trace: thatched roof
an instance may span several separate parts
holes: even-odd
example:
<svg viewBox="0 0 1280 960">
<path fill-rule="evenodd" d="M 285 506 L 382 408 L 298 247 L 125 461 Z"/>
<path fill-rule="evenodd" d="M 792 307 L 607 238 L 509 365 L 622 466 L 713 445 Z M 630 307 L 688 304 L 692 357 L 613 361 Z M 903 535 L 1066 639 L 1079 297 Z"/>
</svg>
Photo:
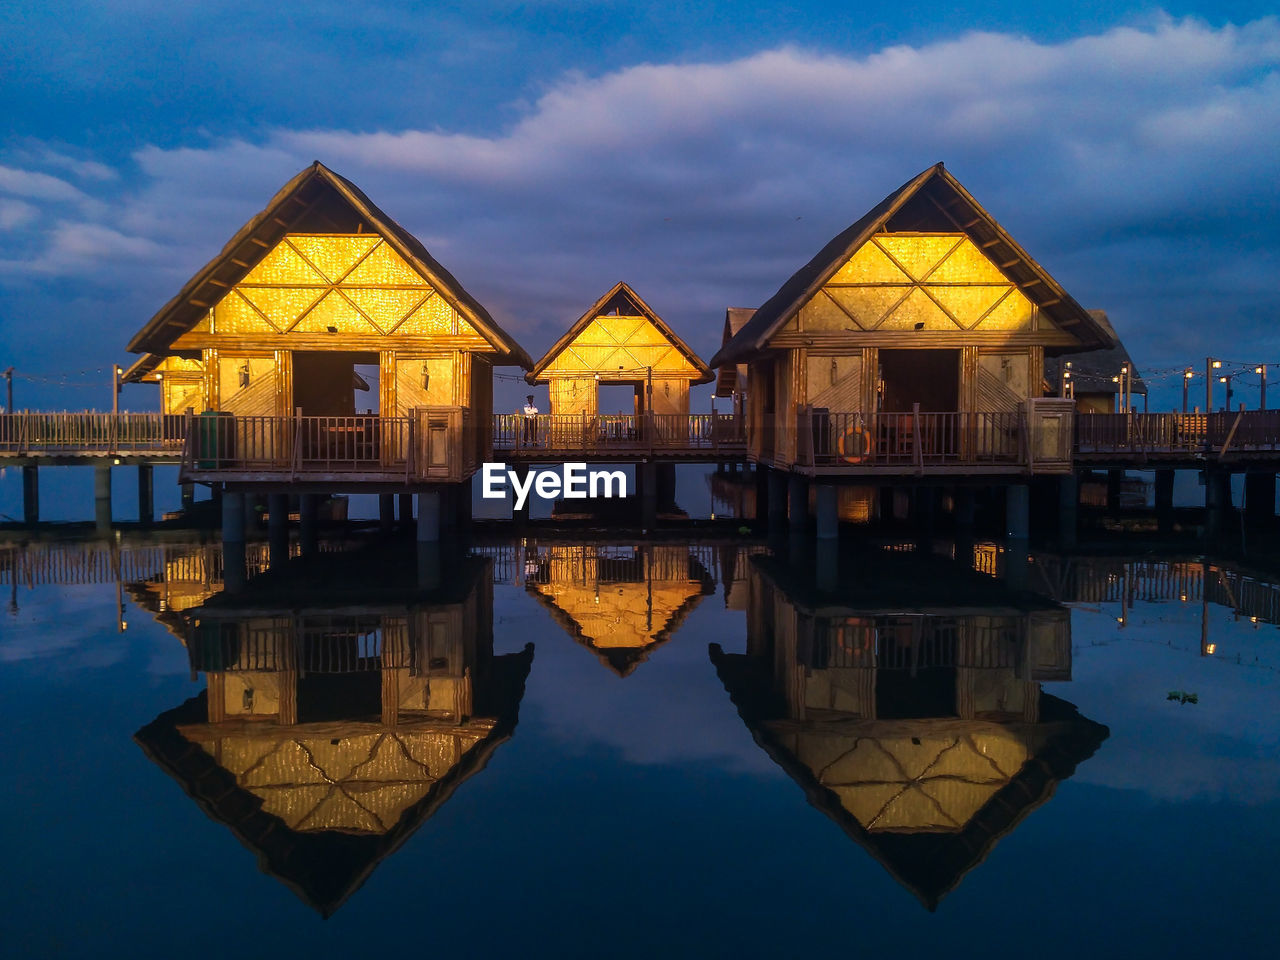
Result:
<svg viewBox="0 0 1280 960">
<path fill-rule="evenodd" d="M 382 860 L 394 852 L 445 803 L 460 784 L 484 768 L 495 749 L 513 734 L 533 654 L 532 644 L 521 653 L 495 657 L 492 662 L 493 700 L 503 706 L 496 723 L 476 726 L 481 738 L 445 773 L 414 795 L 418 797 L 409 807 L 399 810 L 395 823 L 362 832 L 341 828 L 306 829 L 266 810 L 262 791 L 255 793 L 200 745 L 184 736 L 183 730 L 202 724 L 207 714 L 206 693 L 162 714 L 133 736 L 146 755 L 177 781 L 211 819 L 223 823 L 257 856 L 261 870 L 285 883 L 299 898 L 328 918 L 360 887 Z M 306 725 L 288 728 L 290 737 L 306 735 Z M 385 734 L 404 737 L 404 727 Z M 327 737 L 335 735 L 331 724 L 325 725 Z M 372 724 L 362 724 L 361 732 L 367 734 Z"/>
<path fill-rule="evenodd" d="M 872 235 L 879 231 L 961 231 L 990 254 L 1005 275 L 1060 328 L 1079 339 L 1083 348 L 1110 346 L 1109 334 L 1021 247 L 939 162 L 905 183 L 830 241 L 815 257 L 789 278 L 730 341 L 710 360 L 713 368 L 744 361 L 766 346 L 768 340 L 810 300 Z"/>
<path fill-rule="evenodd" d="M 218 255 L 193 276 L 173 299 L 163 306 L 132 339 L 127 347 L 131 352 L 168 353 L 174 340 L 195 326 L 230 287 L 241 281 L 288 232 L 352 233 L 367 229 L 377 233 L 414 267 L 449 304 L 487 339 L 498 354 L 498 363 L 531 367 L 530 357 L 440 263 L 435 260 L 420 241 L 375 205 L 358 187 L 317 161 L 297 174 L 272 197 L 265 209 L 240 228 Z M 129 369 L 136 376 L 147 373 L 146 357 Z"/>
<path fill-rule="evenodd" d="M 795 747 L 802 737 L 836 737 L 877 754 L 868 761 L 854 759 L 855 766 L 842 772 L 847 776 L 859 777 L 856 763 L 866 764 L 861 775 L 868 785 L 883 778 L 884 762 L 899 741 L 918 747 L 936 726 L 937 741 L 949 740 L 959 744 L 974 737 L 979 728 L 996 728 L 996 724 L 945 719 L 897 722 L 896 726 L 884 721 L 849 719 L 791 721 L 781 718 L 765 658 L 726 653 L 714 642 L 709 653 L 721 680 L 757 744 L 803 788 L 807 799 L 877 860 L 930 911 L 960 882 L 966 873 L 984 860 L 996 843 L 1032 811 L 1048 800 L 1059 782 L 1071 776 L 1078 765 L 1092 755 L 1109 734 L 1107 728 L 1081 716 L 1073 705 L 1046 694 L 1041 694 L 1041 721 L 1029 730 L 1010 730 L 1034 750 L 1012 775 L 974 785 L 977 795 L 966 799 L 962 823 L 911 828 L 897 815 L 886 824 L 864 824 L 836 790 L 822 781 L 822 773 L 798 757 Z M 896 789 L 892 782 L 880 782 L 880 791 Z M 904 790 L 916 782 L 907 780 L 898 786 Z M 912 810 L 903 809 L 908 821 Z"/>
<path fill-rule="evenodd" d="M 695 384 L 710 382 L 715 377 L 710 368 L 626 282 L 619 281 L 587 309 L 532 367 L 525 379 L 530 383 L 535 383 L 543 372 L 601 313 L 615 298 L 628 303 L 638 311 L 635 315 L 645 317 L 699 373 L 699 377 L 691 382 Z"/>
<path fill-rule="evenodd" d="M 718 369 L 715 396 L 720 397 L 730 397 L 736 392 L 745 391 L 747 368 L 745 363 L 721 365 Z M 727 308 L 722 337 L 722 350 L 756 313 L 755 308 Z"/>
<path fill-rule="evenodd" d="M 1113 377 L 1117 377 L 1123 365 L 1128 364 L 1132 374 L 1132 394 L 1147 395 L 1147 388 L 1129 354 L 1103 310 L 1089 310 L 1090 315 L 1112 336 L 1114 346 L 1079 352 L 1063 354 L 1057 357 L 1046 357 L 1044 371 L 1046 380 L 1051 390 L 1057 392 L 1064 363 L 1069 362 L 1076 392 L 1082 394 L 1118 394 L 1122 386 L 1117 382 L 1113 382 Z"/>
</svg>

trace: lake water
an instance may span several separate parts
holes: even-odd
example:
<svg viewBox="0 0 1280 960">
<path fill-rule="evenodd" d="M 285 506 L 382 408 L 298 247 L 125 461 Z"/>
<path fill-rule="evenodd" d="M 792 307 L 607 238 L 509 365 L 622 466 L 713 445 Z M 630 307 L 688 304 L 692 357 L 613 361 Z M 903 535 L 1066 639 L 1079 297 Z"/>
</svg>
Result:
<svg viewBox="0 0 1280 960">
<path fill-rule="evenodd" d="M 189 535 L 0 542 L 0 713 L 6 782 L 0 826 L 6 869 L 0 935 L 6 957 L 515 956 L 1271 956 L 1280 824 L 1280 585 L 1201 557 L 1019 557 L 981 543 L 968 564 L 892 543 L 818 564 L 729 533 L 706 542 L 599 542 L 576 536 L 492 542 L 421 557 L 411 542 L 350 539 L 264 572 L 266 546 L 250 544 L 244 590 L 222 591 L 220 546 Z"/>
</svg>

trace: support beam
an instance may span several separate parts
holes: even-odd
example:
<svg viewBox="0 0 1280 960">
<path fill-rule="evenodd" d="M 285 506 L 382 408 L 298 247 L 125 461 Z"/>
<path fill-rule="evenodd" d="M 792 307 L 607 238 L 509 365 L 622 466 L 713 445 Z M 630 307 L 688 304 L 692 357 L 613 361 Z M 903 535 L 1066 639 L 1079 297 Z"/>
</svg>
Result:
<svg viewBox="0 0 1280 960">
<path fill-rule="evenodd" d="M 768 498 L 767 514 L 770 527 L 784 527 L 787 514 L 787 474 L 775 468 L 768 468 Z"/>
<path fill-rule="evenodd" d="M 94 485 L 95 525 L 99 532 L 110 530 L 112 520 L 111 487 L 111 466 L 107 464 L 96 464 L 94 468 Z"/>
<path fill-rule="evenodd" d="M 194 484 L 189 482 L 180 484 L 181 509 L 185 511 L 189 510 L 193 506 L 195 501 Z"/>
<path fill-rule="evenodd" d="M 809 523 L 808 479 L 797 474 L 789 474 L 787 481 L 787 512 L 789 528 L 793 531 L 807 531 Z"/>
<path fill-rule="evenodd" d="M 424 491 L 417 495 L 417 514 L 416 537 L 418 543 L 438 543 L 441 537 L 441 493 L 437 490 Z"/>
<path fill-rule="evenodd" d="M 222 539 L 224 543 L 236 543 L 243 544 L 245 540 L 245 494 L 237 491 L 224 491 L 222 498 Z"/>
<path fill-rule="evenodd" d="M 399 495 L 399 521 L 402 526 L 406 526 L 414 519 L 413 502 L 413 495 L 408 493 L 403 493 Z"/>
<path fill-rule="evenodd" d="M 22 471 L 23 491 L 23 509 L 24 523 L 28 525 L 36 525 L 39 521 L 39 486 L 38 477 L 39 469 L 36 464 L 23 465 Z"/>
<path fill-rule="evenodd" d="M 1079 491 L 1077 477 L 1073 472 L 1058 478 L 1058 537 L 1060 548 L 1068 550 L 1075 549 L 1077 542 Z"/>
<path fill-rule="evenodd" d="M 137 466 L 138 500 L 138 514 L 140 523 L 146 525 L 154 523 L 155 516 L 154 501 L 154 485 L 153 466 L 148 463 L 142 463 Z"/>
<path fill-rule="evenodd" d="M 767 466 L 756 465 L 753 476 L 755 500 L 755 512 L 754 519 L 757 523 L 769 521 L 770 504 L 769 499 L 769 476 L 771 472 Z"/>
<path fill-rule="evenodd" d="M 393 494 L 380 494 L 379 499 L 379 528 L 382 533 L 390 533 L 394 526 L 395 518 L 395 498 Z"/>
<path fill-rule="evenodd" d="M 816 486 L 815 497 L 815 506 L 817 529 L 817 537 L 819 541 L 837 540 L 839 535 L 838 491 L 835 485 L 831 483 L 820 483 Z"/>
</svg>

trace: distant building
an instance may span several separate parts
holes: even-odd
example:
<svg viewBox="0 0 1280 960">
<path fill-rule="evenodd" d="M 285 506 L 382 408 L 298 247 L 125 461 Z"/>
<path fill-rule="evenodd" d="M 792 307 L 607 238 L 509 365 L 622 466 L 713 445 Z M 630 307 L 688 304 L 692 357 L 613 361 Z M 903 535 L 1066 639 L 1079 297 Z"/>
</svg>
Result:
<svg viewBox="0 0 1280 960">
<path fill-rule="evenodd" d="M 1068 396 L 1075 398 L 1078 413 L 1108 413 L 1121 412 L 1122 369 L 1128 367 L 1130 380 L 1126 389 L 1131 396 L 1142 396 L 1142 408 L 1146 406 L 1147 388 L 1129 354 L 1111 324 L 1104 310 L 1089 310 L 1100 326 L 1109 332 L 1114 342 L 1113 346 L 1048 358 L 1045 362 L 1046 391 L 1050 395 L 1060 395 L 1063 388 L 1063 374 L 1070 371 Z"/>
</svg>

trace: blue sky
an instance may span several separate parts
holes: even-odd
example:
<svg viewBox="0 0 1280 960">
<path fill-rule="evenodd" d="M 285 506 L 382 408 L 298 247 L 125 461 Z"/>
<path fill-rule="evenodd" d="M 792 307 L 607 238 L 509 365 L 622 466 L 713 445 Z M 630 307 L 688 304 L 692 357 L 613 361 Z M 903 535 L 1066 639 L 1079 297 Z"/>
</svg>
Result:
<svg viewBox="0 0 1280 960">
<path fill-rule="evenodd" d="M 1264 4 L 999 3 L 949 7 L 809 3 L 751 6 L 739 3 L 632 4 L 571 2 L 402 4 L 62 3 L 15 0 L 0 10 L 0 100 L 7 123 L 0 127 L 0 364 L 18 368 L 19 402 L 98 407 L 110 400 L 94 369 L 127 360 L 127 339 L 292 173 L 317 158 L 352 179 L 422 240 L 535 356 L 614 280 L 627 279 L 706 356 L 716 348 L 724 307 L 758 305 L 823 243 L 909 176 L 940 159 L 1085 306 L 1106 308 L 1144 369 L 1179 366 L 1211 354 L 1244 361 L 1280 361 L 1280 339 L 1272 333 L 1277 269 L 1275 158 L 1280 155 L 1280 25 Z M 1176 377 L 1158 405 L 1180 400 Z M 139 408 L 152 398 L 138 391 L 125 398 Z"/>
</svg>

